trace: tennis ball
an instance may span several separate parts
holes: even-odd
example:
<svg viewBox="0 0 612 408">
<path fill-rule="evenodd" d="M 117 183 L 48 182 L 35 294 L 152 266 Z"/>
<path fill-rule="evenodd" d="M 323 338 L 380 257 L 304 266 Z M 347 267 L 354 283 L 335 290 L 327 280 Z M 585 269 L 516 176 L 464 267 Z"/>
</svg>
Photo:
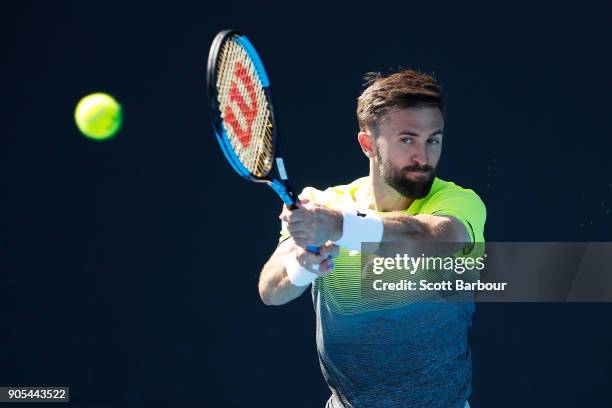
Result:
<svg viewBox="0 0 612 408">
<path fill-rule="evenodd" d="M 78 129 L 86 136 L 95 140 L 103 140 L 108 139 L 114 136 L 120 128 L 122 123 L 122 110 L 120 104 L 110 95 L 103 93 L 93 93 L 82 98 L 75 109 L 75 119 Z"/>
</svg>

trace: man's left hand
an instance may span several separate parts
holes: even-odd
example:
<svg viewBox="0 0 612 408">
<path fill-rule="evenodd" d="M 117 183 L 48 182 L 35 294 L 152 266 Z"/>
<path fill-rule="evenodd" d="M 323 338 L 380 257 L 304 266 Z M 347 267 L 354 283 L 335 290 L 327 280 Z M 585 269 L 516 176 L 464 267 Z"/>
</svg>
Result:
<svg viewBox="0 0 612 408">
<path fill-rule="evenodd" d="M 340 239 L 342 235 L 342 230 L 343 216 L 341 212 L 330 208 L 303 200 L 295 210 L 291 210 L 285 205 L 282 212 L 279 217 L 283 221 L 287 222 L 287 228 L 293 239 L 296 244 L 304 248 L 310 245 L 319 247 L 323 245 L 328 241 L 334 241 Z"/>
</svg>

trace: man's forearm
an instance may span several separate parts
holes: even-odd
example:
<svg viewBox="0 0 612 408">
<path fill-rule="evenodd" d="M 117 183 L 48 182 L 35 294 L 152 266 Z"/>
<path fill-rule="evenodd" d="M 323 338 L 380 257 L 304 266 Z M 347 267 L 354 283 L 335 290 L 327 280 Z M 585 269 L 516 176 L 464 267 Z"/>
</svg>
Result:
<svg viewBox="0 0 612 408">
<path fill-rule="evenodd" d="M 416 255 L 428 249 L 431 250 L 431 243 L 444 244 L 444 248 L 451 254 L 461 250 L 466 243 L 470 241 L 469 237 L 462 223 L 456 219 L 451 217 L 428 215 L 428 214 L 412 216 L 400 212 L 383 216 L 384 231 L 382 241 L 384 243 L 395 243 L 405 248 L 407 252 L 414 252 Z M 436 249 L 441 249 L 437 245 Z"/>
<path fill-rule="evenodd" d="M 301 287 L 293 285 L 289 279 L 285 269 L 285 256 L 291 256 L 294 249 L 292 240 L 290 239 L 281 243 L 270 259 L 264 266 L 260 275 L 259 284 L 259 293 L 262 300 L 266 305 L 281 305 L 289 302 L 298 297 L 305 291 L 308 286 Z"/>
</svg>

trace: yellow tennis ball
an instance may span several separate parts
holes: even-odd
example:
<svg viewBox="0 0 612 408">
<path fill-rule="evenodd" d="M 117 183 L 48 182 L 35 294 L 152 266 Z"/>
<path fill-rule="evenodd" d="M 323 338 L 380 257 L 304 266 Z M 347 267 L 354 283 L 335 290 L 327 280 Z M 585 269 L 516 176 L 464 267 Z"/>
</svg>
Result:
<svg viewBox="0 0 612 408">
<path fill-rule="evenodd" d="M 122 109 L 119 103 L 110 95 L 103 93 L 93 93 L 81 99 L 75 110 L 75 121 L 80 131 L 86 136 L 92 139 L 99 140 L 104 140 L 112 137 L 117 133 L 121 126 L 122 122 Z"/>
</svg>

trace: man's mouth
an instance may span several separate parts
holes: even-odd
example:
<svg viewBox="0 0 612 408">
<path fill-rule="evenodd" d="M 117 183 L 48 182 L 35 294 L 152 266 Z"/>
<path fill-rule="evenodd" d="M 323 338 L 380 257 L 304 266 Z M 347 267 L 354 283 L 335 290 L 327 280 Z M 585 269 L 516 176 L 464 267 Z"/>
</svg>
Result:
<svg viewBox="0 0 612 408">
<path fill-rule="evenodd" d="M 429 174 L 429 170 L 410 170 L 406 171 L 407 174 L 411 174 L 420 175 Z"/>
</svg>

